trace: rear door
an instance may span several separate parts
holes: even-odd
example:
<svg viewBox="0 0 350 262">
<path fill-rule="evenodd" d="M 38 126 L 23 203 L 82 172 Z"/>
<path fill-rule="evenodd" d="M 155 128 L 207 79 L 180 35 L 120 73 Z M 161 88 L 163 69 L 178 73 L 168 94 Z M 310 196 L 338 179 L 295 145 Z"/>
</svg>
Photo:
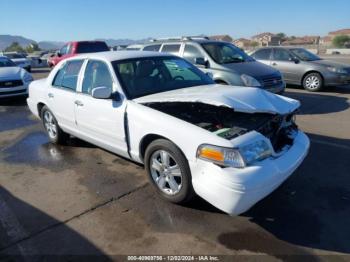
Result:
<svg viewBox="0 0 350 262">
<path fill-rule="evenodd" d="M 84 60 L 79 60 L 72 60 L 67 62 L 59 69 L 54 78 L 50 88 L 49 87 L 47 95 L 48 97 L 48 105 L 58 121 L 59 125 L 64 128 L 71 130 L 76 130 L 75 117 L 75 104 L 74 104 L 79 76 Z"/>
<path fill-rule="evenodd" d="M 111 151 L 126 157 L 128 157 L 124 123 L 126 100 L 121 98 L 117 100 L 112 98 L 106 99 L 97 99 L 92 97 L 92 90 L 97 87 L 109 87 L 114 93 L 116 90 L 116 80 L 112 75 L 113 70 L 108 64 L 103 61 L 95 60 L 89 60 L 86 65 L 81 83 L 81 87 L 78 92 L 75 101 L 76 122 L 80 134 L 81 134 L 93 142 Z"/>
</svg>

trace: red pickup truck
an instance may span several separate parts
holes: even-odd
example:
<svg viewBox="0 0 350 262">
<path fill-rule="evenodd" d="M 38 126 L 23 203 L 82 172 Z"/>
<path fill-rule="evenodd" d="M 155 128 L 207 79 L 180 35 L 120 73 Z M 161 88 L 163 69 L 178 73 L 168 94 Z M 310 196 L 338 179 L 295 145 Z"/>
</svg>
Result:
<svg viewBox="0 0 350 262">
<path fill-rule="evenodd" d="M 48 65 L 49 67 L 53 67 L 59 63 L 61 61 L 67 58 L 72 57 L 78 54 L 87 53 L 91 53 L 109 51 L 109 49 L 106 43 L 102 41 L 75 41 L 73 42 L 69 42 L 64 45 L 56 54 L 48 59 Z"/>
</svg>

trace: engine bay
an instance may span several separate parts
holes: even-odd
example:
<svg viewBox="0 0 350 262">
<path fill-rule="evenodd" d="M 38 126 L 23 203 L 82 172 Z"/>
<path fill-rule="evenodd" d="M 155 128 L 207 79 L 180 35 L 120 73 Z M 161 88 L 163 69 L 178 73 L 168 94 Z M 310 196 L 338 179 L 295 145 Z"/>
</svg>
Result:
<svg viewBox="0 0 350 262">
<path fill-rule="evenodd" d="M 216 106 L 202 103 L 188 102 L 159 102 L 157 103 L 149 103 L 144 105 L 198 126 L 228 140 L 230 140 L 242 135 L 253 130 L 259 132 L 268 138 L 269 138 L 276 152 L 281 151 L 284 146 L 288 144 L 291 145 L 293 142 L 293 138 L 292 134 L 297 128 L 293 120 L 294 113 L 286 116 L 264 113 L 250 113 L 235 112 L 234 109 L 222 106 Z"/>
</svg>

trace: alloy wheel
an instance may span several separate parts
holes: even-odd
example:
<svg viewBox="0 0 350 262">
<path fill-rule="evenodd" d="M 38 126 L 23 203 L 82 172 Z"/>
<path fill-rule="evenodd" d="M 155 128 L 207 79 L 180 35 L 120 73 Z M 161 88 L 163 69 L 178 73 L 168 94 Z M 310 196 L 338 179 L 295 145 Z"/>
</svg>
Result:
<svg viewBox="0 0 350 262">
<path fill-rule="evenodd" d="M 305 84 L 307 88 L 312 90 L 314 89 L 318 89 L 321 83 L 320 79 L 316 76 L 313 75 L 306 78 L 308 79 L 305 80 Z"/>
<path fill-rule="evenodd" d="M 171 154 L 164 150 L 158 150 L 153 153 L 150 162 L 150 169 L 152 177 L 155 183 L 160 190 L 166 194 L 172 196 L 177 194 L 181 190 L 182 186 L 182 175 L 181 170 L 174 158 Z"/>
<path fill-rule="evenodd" d="M 51 112 L 47 111 L 45 111 L 44 114 L 44 124 L 48 134 L 51 137 L 49 138 L 55 139 L 57 136 L 57 126 L 54 118 Z"/>
</svg>

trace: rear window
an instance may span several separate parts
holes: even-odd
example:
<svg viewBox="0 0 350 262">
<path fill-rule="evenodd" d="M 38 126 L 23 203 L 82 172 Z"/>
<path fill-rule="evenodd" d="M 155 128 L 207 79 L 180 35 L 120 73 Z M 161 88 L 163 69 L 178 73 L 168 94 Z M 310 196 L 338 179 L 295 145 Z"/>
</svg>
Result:
<svg viewBox="0 0 350 262">
<path fill-rule="evenodd" d="M 166 44 L 168 45 L 164 45 L 162 49 L 162 52 L 168 53 L 175 54 L 175 55 L 179 53 L 180 47 L 182 45 L 178 44 Z"/>
<path fill-rule="evenodd" d="M 109 51 L 109 49 L 105 42 L 81 42 L 79 43 L 78 44 L 77 51 L 75 52 L 80 53 L 91 53 Z"/>
<path fill-rule="evenodd" d="M 264 49 L 256 51 L 253 55 L 252 53 L 252 57 L 258 60 L 270 60 L 271 53 L 271 49 Z"/>
</svg>

